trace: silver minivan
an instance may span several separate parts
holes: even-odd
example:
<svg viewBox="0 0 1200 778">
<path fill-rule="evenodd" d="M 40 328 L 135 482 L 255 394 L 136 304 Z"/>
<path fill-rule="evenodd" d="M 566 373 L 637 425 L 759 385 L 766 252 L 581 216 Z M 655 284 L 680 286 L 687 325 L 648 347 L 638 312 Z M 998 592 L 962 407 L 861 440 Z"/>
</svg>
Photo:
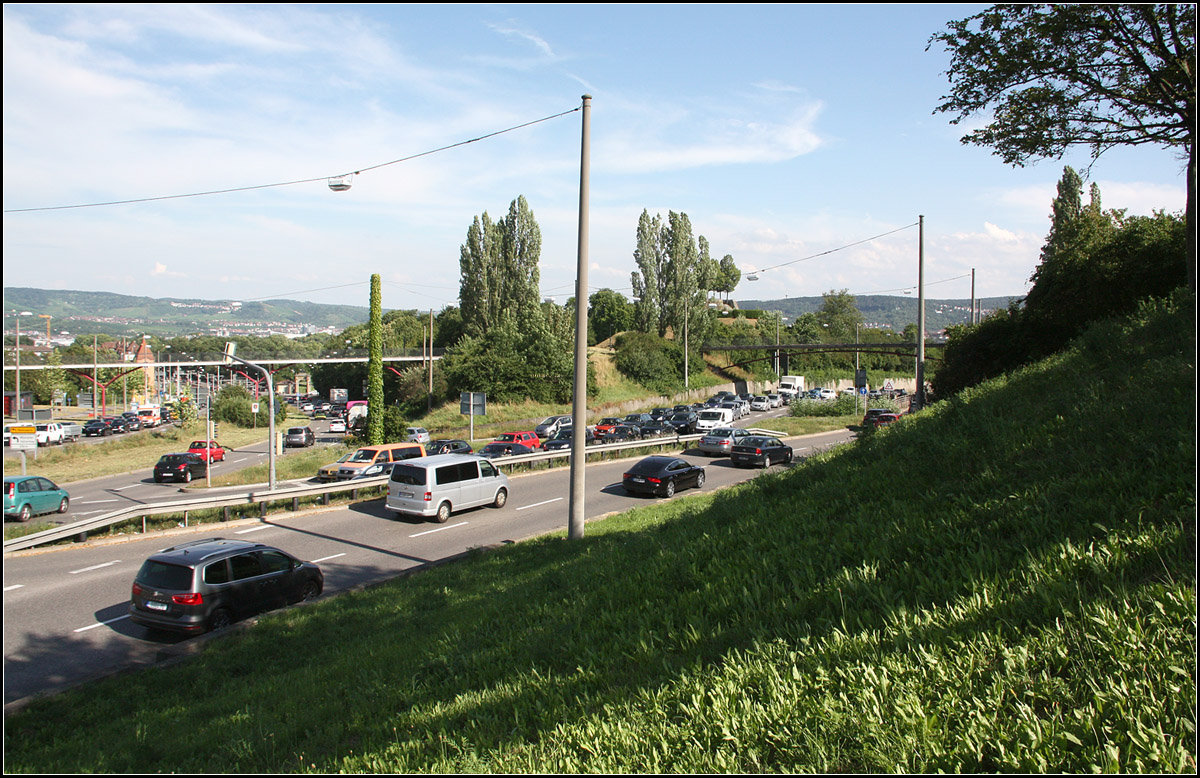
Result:
<svg viewBox="0 0 1200 778">
<path fill-rule="evenodd" d="M 443 454 L 407 460 L 394 465 L 390 476 L 386 508 L 397 513 L 433 518 L 440 523 L 447 521 L 452 512 L 484 505 L 500 508 L 506 504 L 509 490 L 509 479 L 489 461 L 479 456 L 458 454 Z"/>
</svg>

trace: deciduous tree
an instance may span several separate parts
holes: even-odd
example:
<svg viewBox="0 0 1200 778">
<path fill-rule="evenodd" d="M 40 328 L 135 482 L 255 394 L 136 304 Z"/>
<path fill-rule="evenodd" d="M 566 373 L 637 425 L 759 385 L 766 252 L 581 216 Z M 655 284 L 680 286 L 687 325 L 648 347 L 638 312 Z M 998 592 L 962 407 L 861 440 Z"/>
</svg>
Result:
<svg viewBox="0 0 1200 778">
<path fill-rule="evenodd" d="M 944 45 L 953 57 L 947 75 L 953 88 L 935 111 L 953 115 L 954 124 L 990 111 L 990 122 L 963 137 L 963 142 L 992 148 L 1005 162 L 1019 167 L 1039 158 L 1060 158 L 1069 147 L 1089 146 L 1095 159 L 1110 147 L 1155 144 L 1177 149 L 1187 163 L 1187 263 L 1189 287 L 1195 288 L 1196 99 L 1195 4 L 1001 4 L 949 25 L 946 31 L 933 35 L 928 43 Z"/>
</svg>

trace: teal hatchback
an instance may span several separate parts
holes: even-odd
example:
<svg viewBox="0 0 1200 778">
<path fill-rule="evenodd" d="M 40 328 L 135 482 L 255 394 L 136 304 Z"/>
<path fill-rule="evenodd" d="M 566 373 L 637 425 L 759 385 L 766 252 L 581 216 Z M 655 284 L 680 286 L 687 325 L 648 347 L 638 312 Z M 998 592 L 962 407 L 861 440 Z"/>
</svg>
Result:
<svg viewBox="0 0 1200 778">
<path fill-rule="evenodd" d="M 23 522 L 27 521 L 34 515 L 57 512 L 66 513 L 69 507 L 69 494 L 47 478 L 36 476 L 15 476 L 4 478 L 4 518 L 14 517 Z"/>
</svg>

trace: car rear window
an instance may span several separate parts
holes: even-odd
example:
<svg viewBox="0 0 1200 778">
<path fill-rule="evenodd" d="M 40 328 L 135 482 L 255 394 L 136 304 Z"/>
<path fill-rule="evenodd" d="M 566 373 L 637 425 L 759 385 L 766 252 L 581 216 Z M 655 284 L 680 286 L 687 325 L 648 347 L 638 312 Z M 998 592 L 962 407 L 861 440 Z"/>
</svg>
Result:
<svg viewBox="0 0 1200 778">
<path fill-rule="evenodd" d="M 190 590 L 192 586 L 193 568 L 151 559 L 144 562 L 136 578 L 137 582 L 141 585 L 159 589 L 176 590 Z"/>
<path fill-rule="evenodd" d="M 390 479 L 394 482 L 412 486 L 425 486 L 427 470 L 424 468 L 401 464 L 398 464 L 393 467 Z"/>
</svg>

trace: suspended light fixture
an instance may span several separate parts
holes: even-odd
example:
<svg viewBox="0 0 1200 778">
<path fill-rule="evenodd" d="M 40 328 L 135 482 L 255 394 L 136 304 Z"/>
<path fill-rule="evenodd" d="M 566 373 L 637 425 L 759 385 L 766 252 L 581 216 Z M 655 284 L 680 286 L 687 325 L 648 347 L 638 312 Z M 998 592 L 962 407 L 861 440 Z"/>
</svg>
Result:
<svg viewBox="0 0 1200 778">
<path fill-rule="evenodd" d="M 747 276 L 747 280 L 750 281 L 754 281 L 758 280 L 758 278 L 757 274 L 752 273 Z"/>
<path fill-rule="evenodd" d="M 328 179 L 328 185 L 331 190 L 337 192 L 346 191 L 350 189 L 352 185 L 352 178 L 353 174 L 346 174 L 341 176 L 332 177 Z"/>
</svg>

